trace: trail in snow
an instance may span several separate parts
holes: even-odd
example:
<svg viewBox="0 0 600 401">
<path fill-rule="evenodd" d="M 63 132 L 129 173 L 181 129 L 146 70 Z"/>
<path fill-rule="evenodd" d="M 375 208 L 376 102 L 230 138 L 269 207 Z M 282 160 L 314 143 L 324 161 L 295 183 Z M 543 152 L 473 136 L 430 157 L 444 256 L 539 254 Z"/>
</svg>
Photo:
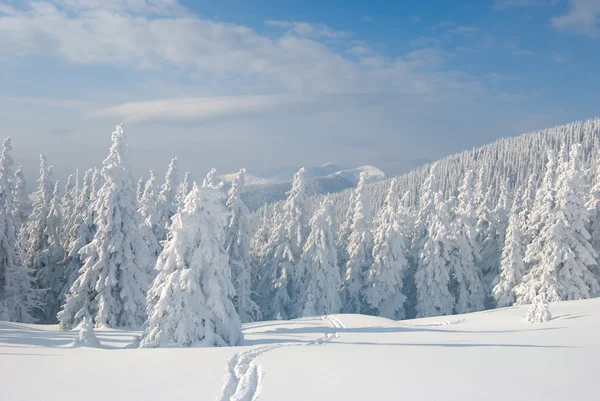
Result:
<svg viewBox="0 0 600 401">
<path fill-rule="evenodd" d="M 466 319 L 456 319 L 458 320 L 447 321 L 435 322 L 426 324 L 418 325 L 416 326 L 420 327 L 439 326 L 441 326 L 450 325 L 463 323 L 467 321 Z"/>
<path fill-rule="evenodd" d="M 255 401 L 260 391 L 261 381 L 263 375 L 260 366 L 256 363 L 256 359 L 268 352 L 281 348 L 285 348 L 301 346 L 320 345 L 339 337 L 339 332 L 333 333 L 329 333 L 317 339 L 300 344 L 295 343 L 289 344 L 290 343 L 269 345 L 251 349 L 234 355 L 228 362 L 228 372 L 225 379 L 225 383 L 222 394 L 218 401 Z M 328 320 L 334 328 L 339 329 L 345 328 L 344 324 L 338 319 L 330 316 L 326 316 L 321 320 Z"/>
</svg>

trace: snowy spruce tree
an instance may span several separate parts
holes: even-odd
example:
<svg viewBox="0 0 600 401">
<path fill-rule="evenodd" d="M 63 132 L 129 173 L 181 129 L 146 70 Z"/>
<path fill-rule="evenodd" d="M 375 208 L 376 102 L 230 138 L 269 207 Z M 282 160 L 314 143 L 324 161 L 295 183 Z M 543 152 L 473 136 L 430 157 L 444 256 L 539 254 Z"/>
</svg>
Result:
<svg viewBox="0 0 600 401">
<path fill-rule="evenodd" d="M 311 230 L 305 245 L 304 250 L 297 268 L 300 273 L 298 280 L 302 283 L 296 305 L 296 316 L 318 316 L 339 313 L 341 309 L 341 301 L 339 293 L 341 282 L 337 261 L 337 252 L 335 242 L 335 235 L 332 227 L 333 223 L 331 215 L 331 201 L 326 197 L 310 222 Z"/>
<path fill-rule="evenodd" d="M 521 224 L 520 217 L 515 211 L 510 217 L 501 258 L 500 273 L 494 282 L 492 293 L 496 307 L 505 307 L 513 305 L 516 300 L 514 292 L 515 287 L 520 283 L 525 273 L 525 266 L 523 260 L 523 240 L 521 232 Z"/>
<path fill-rule="evenodd" d="M 192 182 L 191 177 L 189 172 L 185 172 L 183 181 L 179 185 L 177 192 L 176 199 L 176 205 L 178 210 L 182 207 L 188 194 L 189 194 L 192 188 Z"/>
<path fill-rule="evenodd" d="M 64 271 L 65 281 L 61 293 L 60 298 L 64 301 L 66 295 L 70 290 L 72 285 L 79 275 L 79 271 L 83 264 L 83 259 L 79 252 L 83 247 L 92 242 L 95 232 L 93 210 L 91 206 L 92 198 L 92 180 L 93 170 L 91 169 L 85 172 L 81 189 L 77 197 L 69 226 L 68 241 L 65 248 L 66 258 L 64 265 L 65 273 Z"/>
<path fill-rule="evenodd" d="M 407 269 L 407 239 L 404 231 L 405 227 L 406 213 L 399 204 L 398 181 L 394 178 L 390 184 L 383 208 L 378 217 L 374 234 L 373 263 L 367 272 L 366 281 L 366 286 L 363 291 L 364 298 L 372 314 L 391 319 L 401 319 L 405 318 L 404 303 L 406 298 L 402 291 L 404 279 Z"/>
<path fill-rule="evenodd" d="M 593 183 L 590 189 L 590 194 L 585 206 L 588 210 L 589 222 L 588 227 L 588 231 L 590 235 L 590 242 L 593 248 L 599 256 L 596 258 L 597 266 L 600 266 L 600 158 L 595 163 L 593 170 L 595 170 L 594 179 Z M 600 280 L 600 268 L 595 270 L 597 280 Z"/>
<path fill-rule="evenodd" d="M 531 306 L 528 311 L 526 317 L 527 320 L 532 323 L 543 323 L 551 320 L 552 316 L 550 311 L 548 302 L 544 294 L 539 294 L 541 295 L 536 296 L 532 302 Z"/>
<path fill-rule="evenodd" d="M 477 241 L 476 222 L 477 215 L 474 201 L 473 172 L 467 171 L 462 185 L 458 191 L 458 205 L 452 226 L 452 233 L 451 237 L 452 243 L 449 253 L 450 260 L 451 288 L 456 299 L 455 306 L 455 312 L 460 314 L 483 310 L 486 296 L 480 270 L 477 265 L 481 262 L 480 252 Z"/>
<path fill-rule="evenodd" d="M 40 323 L 56 323 L 56 316 L 63 301 L 61 295 L 65 281 L 65 270 L 63 265 L 65 257 L 65 252 L 63 246 L 63 239 L 62 230 L 64 226 L 61 204 L 62 197 L 60 191 L 59 182 L 57 181 L 54 187 L 53 193 L 45 223 L 45 247 L 41 250 L 37 256 L 37 261 L 36 280 L 39 288 L 44 290 L 42 297 L 43 306 L 37 310 L 35 315 L 38 319 Z"/>
<path fill-rule="evenodd" d="M 415 283 L 417 295 L 417 302 L 416 307 L 417 317 L 426 317 L 453 314 L 455 299 L 449 290 L 450 278 L 450 256 L 448 252 L 452 249 L 451 237 L 450 214 L 447 203 L 442 200 L 441 193 L 434 196 L 433 206 L 430 210 L 431 215 L 425 220 L 428 222 L 426 239 L 420 251 L 415 276 Z"/>
<path fill-rule="evenodd" d="M 585 299 L 598 294 L 599 286 L 594 273 L 597 255 L 590 242 L 590 235 L 586 228 L 589 222 L 588 212 L 584 205 L 585 189 L 585 174 L 581 167 L 580 150 L 579 145 L 574 145 L 567 160 L 563 157 L 558 169 L 559 174 L 550 188 L 545 181 L 542 188 L 546 191 L 545 202 L 537 206 L 543 212 L 535 211 L 540 217 L 538 225 L 539 233 L 528 246 L 525 261 L 532 266 L 515 290 L 519 303 L 531 303 L 539 296 L 543 296 L 548 302 L 564 300 Z"/>
<path fill-rule="evenodd" d="M 148 317 L 140 343 L 140 347 L 197 346 L 233 346 L 239 344 L 242 337 L 240 320 L 232 301 L 235 292 L 231 279 L 228 257 L 224 247 L 227 222 L 227 214 L 220 191 L 194 186 L 183 207 L 174 217 L 170 235 L 159 257 L 157 265 L 158 275 L 154 280 L 148 294 Z"/>
<path fill-rule="evenodd" d="M 153 256 L 157 257 L 161 250 L 161 247 L 158 240 L 162 236 L 166 236 L 165 223 L 163 219 L 166 216 L 164 211 L 159 211 L 163 206 L 159 198 L 159 188 L 156 182 L 156 176 L 154 170 L 151 170 L 149 179 L 145 184 L 141 199 L 139 212 L 148 230 L 152 232 L 153 235 L 149 237 L 148 245 Z"/>
<path fill-rule="evenodd" d="M 246 169 L 241 169 L 233 180 L 232 185 L 228 193 L 228 198 L 226 204 L 228 211 L 228 223 L 225 240 L 225 248 L 228 255 L 232 279 L 236 295 L 235 294 L 234 302 L 241 321 L 243 323 L 259 320 L 261 316 L 259 308 L 252 298 L 252 267 L 250 255 L 251 231 L 249 221 L 249 210 L 241 198 L 241 194 L 244 190 L 245 186 L 245 179 Z"/>
<path fill-rule="evenodd" d="M 173 158 L 169 164 L 164 183 L 160 189 L 158 196 L 158 200 L 156 204 L 157 220 L 157 227 L 154 232 L 157 240 L 160 243 L 165 240 L 171 224 L 171 220 L 173 216 L 177 211 L 176 198 L 178 189 L 177 178 L 178 173 L 177 164 L 177 158 Z"/>
<path fill-rule="evenodd" d="M 296 302 L 299 290 L 303 284 L 297 282 L 298 275 L 295 269 L 300 260 L 305 242 L 309 232 L 309 201 L 306 196 L 304 175 L 306 171 L 303 167 L 295 174 L 291 189 L 280 211 L 274 216 L 275 226 L 271 231 L 268 242 L 265 246 L 264 256 L 262 260 L 261 275 L 257 291 L 258 303 L 265 319 L 287 319 L 294 315 L 292 304 Z"/>
<path fill-rule="evenodd" d="M 6 178 L 0 175 L 0 320 L 12 321 L 26 323 L 33 323 L 37 321 L 33 315 L 42 305 L 40 299 L 41 291 L 36 289 L 32 271 L 22 262 L 19 242 L 18 242 L 12 214 L 8 213 L 10 202 L 10 194 L 7 189 Z"/>
<path fill-rule="evenodd" d="M 29 204 L 29 200 L 27 195 L 25 178 L 21 167 L 19 167 L 15 173 L 15 177 L 14 194 L 12 204 L 14 224 L 17 232 L 17 237 L 20 238 L 20 235 L 27 222 L 28 214 L 27 209 Z"/>
<path fill-rule="evenodd" d="M 217 175 L 217 170 L 214 168 L 212 168 L 207 175 L 203 181 L 203 187 L 208 188 L 215 189 L 219 189 L 223 187 L 224 183 Z"/>
<path fill-rule="evenodd" d="M 135 191 L 135 182 L 129 165 L 127 147 L 122 125 L 118 125 L 112 135 L 112 144 L 109 155 L 104 161 L 102 171 L 103 184 L 92 206 L 96 231 L 92 242 L 81 249 L 80 253 L 85 261 L 67 296 L 66 301 L 59 315 L 60 325 L 63 329 L 70 329 L 80 323 L 85 316 L 92 318 L 96 327 L 138 327 L 145 321 L 146 292 L 150 284 L 153 261 L 146 241 L 142 219 L 138 212 L 138 204 Z"/>
<path fill-rule="evenodd" d="M 347 313 L 360 313 L 366 310 L 366 306 L 363 295 L 367 273 L 373 262 L 373 250 L 374 242 L 372 230 L 372 223 L 369 202 L 365 188 L 367 177 L 366 173 L 362 171 L 358 185 L 355 190 L 351 231 L 348 244 L 348 261 L 346 265 L 346 269 L 343 287 L 343 310 Z"/>
</svg>

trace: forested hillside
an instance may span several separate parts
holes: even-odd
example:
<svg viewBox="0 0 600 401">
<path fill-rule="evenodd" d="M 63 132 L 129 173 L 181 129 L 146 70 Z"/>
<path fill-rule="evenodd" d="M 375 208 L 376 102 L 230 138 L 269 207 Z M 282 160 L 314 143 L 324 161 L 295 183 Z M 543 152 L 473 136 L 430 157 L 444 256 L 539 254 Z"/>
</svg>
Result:
<svg viewBox="0 0 600 401">
<path fill-rule="evenodd" d="M 335 194 L 308 196 L 304 168 L 296 173 L 286 199 L 251 212 L 244 201 L 246 171 L 242 169 L 226 188 L 213 168 L 201 182 L 194 182 L 188 173 L 180 178 L 175 157 L 161 182 L 153 170 L 148 181 L 135 179 L 129 164 L 126 138 L 122 125 L 113 132 L 111 149 L 102 166 L 70 177 L 64 186 L 54 179 L 48 161 L 42 156 L 33 205 L 28 205 L 24 178 L 19 168 L 15 173 L 11 139 L 5 140 L 0 158 L 0 319 L 24 322 L 59 323 L 63 329 L 99 327 L 144 327 L 140 346 L 154 347 L 172 344 L 216 346 L 240 344 L 241 323 L 259 320 L 285 319 L 341 313 L 358 313 L 397 319 L 466 313 L 515 304 L 533 304 L 532 320 L 544 319 L 546 302 L 591 298 L 600 294 L 598 259 L 600 250 L 600 120 L 588 120 L 511 138 L 445 158 L 403 176 L 372 183 L 363 172 L 356 188 Z"/>
</svg>

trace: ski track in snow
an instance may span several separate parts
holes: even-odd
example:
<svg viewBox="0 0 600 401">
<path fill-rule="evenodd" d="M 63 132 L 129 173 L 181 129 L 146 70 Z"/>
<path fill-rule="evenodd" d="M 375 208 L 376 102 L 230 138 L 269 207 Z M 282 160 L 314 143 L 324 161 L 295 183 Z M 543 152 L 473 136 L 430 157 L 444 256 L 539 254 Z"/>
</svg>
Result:
<svg viewBox="0 0 600 401">
<path fill-rule="evenodd" d="M 457 324 L 463 323 L 467 321 L 466 319 L 456 319 L 458 320 L 447 321 L 428 323 L 430 324 L 417 325 L 420 327 L 437 326 L 441 326 Z"/>
<path fill-rule="evenodd" d="M 339 337 L 339 332 L 328 333 L 318 339 L 299 344 L 292 344 L 286 343 L 269 345 L 250 349 L 235 355 L 228 361 L 228 372 L 225 378 L 225 383 L 222 394 L 218 400 L 221 401 L 252 401 L 256 400 L 260 391 L 263 374 L 259 365 L 257 364 L 256 359 L 268 352 L 283 348 L 302 346 L 321 345 Z M 321 320 L 328 320 L 335 329 L 345 329 L 344 325 L 339 319 L 329 316 L 325 316 Z"/>
</svg>

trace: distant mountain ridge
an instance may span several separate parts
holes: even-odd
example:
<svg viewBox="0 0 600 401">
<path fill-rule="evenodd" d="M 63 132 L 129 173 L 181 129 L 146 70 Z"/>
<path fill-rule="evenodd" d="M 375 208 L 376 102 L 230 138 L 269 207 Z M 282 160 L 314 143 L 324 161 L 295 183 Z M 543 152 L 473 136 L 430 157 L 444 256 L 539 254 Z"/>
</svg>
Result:
<svg viewBox="0 0 600 401">
<path fill-rule="evenodd" d="M 361 173 L 365 172 L 372 183 L 386 178 L 385 173 L 376 167 L 368 165 L 350 169 L 343 166 L 331 163 L 320 166 L 306 168 L 306 191 L 308 195 L 336 193 L 356 186 Z M 281 179 L 282 171 L 278 171 L 270 177 L 261 177 L 248 174 L 246 183 L 247 187 L 243 195 L 244 200 L 251 210 L 255 210 L 265 204 L 276 202 L 285 199 L 287 193 L 291 188 L 291 181 L 292 175 L 289 175 L 287 180 Z M 225 174 L 220 177 L 228 185 L 236 174 Z"/>
</svg>

